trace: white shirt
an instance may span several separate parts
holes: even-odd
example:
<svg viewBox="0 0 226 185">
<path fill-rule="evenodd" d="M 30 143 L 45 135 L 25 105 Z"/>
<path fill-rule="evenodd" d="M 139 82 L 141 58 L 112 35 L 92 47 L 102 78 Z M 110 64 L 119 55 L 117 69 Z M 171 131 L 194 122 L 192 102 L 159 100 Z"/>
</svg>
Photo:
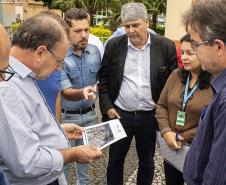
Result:
<svg viewBox="0 0 226 185">
<path fill-rule="evenodd" d="M 89 36 L 88 40 L 88 44 L 90 44 L 96 46 L 99 50 L 101 54 L 101 60 L 103 57 L 104 52 L 104 48 L 103 44 L 100 39 L 96 36 L 90 33 Z"/>
<path fill-rule="evenodd" d="M 143 48 L 139 49 L 135 48 L 128 38 L 128 50 L 124 68 L 124 72 L 121 87 L 119 92 L 119 96 L 117 98 L 114 103 L 116 105 L 120 108 L 127 111 L 136 111 L 141 110 L 146 111 L 155 109 L 155 104 L 152 98 L 151 86 L 150 75 L 150 43 L 151 45 L 150 34 L 148 40 Z"/>
<path fill-rule="evenodd" d="M 35 83 L 35 80 L 31 78 L 32 71 L 19 61 L 12 57 L 10 57 L 10 64 L 16 73 L 8 82 L 1 82 L 0 85 L 0 166 L 9 179 L 11 185 L 44 185 L 56 180 L 63 170 L 63 166 L 64 162 L 62 154 L 59 151 L 59 149 L 64 149 L 69 147 L 69 143 L 63 131 L 58 124 L 48 108 L 47 105 L 39 91 Z"/>
</svg>

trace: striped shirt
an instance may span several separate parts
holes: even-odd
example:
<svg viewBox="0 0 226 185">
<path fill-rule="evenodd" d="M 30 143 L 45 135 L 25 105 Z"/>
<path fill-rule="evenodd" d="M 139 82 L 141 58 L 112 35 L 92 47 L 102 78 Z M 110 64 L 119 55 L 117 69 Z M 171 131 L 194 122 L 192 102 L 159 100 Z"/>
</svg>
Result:
<svg viewBox="0 0 226 185">
<path fill-rule="evenodd" d="M 32 71 L 19 61 L 12 57 L 10 57 L 10 64 L 16 73 L 10 81 L 0 83 L 0 166 L 6 174 L 11 185 L 44 185 L 54 181 L 62 173 L 64 161 L 62 156 L 58 149 L 68 148 L 68 141 L 62 130 L 51 113 L 33 78 L 31 78 Z"/>
<path fill-rule="evenodd" d="M 178 132 L 187 142 L 191 142 L 196 133 L 201 112 L 202 112 L 203 108 L 207 106 L 210 102 L 212 98 L 212 91 L 211 87 L 200 90 L 199 87 L 189 99 L 186 104 L 185 110 L 186 114 L 184 126 L 176 125 L 177 112 L 182 109 L 182 105 L 184 92 L 185 88 L 185 84 L 182 83 L 182 81 L 179 68 L 172 72 L 167 81 L 162 91 L 156 107 L 156 116 L 161 134 L 163 135 L 167 132 Z"/>
<path fill-rule="evenodd" d="M 196 135 L 189 150 L 185 161 L 184 168 L 184 179 L 188 185 L 226 185 L 226 79 L 226 69 L 216 77 L 216 78 L 212 80 L 211 85 L 213 90 L 214 96 L 211 102 L 207 108 L 203 110 L 199 123 L 198 130 Z"/>
</svg>

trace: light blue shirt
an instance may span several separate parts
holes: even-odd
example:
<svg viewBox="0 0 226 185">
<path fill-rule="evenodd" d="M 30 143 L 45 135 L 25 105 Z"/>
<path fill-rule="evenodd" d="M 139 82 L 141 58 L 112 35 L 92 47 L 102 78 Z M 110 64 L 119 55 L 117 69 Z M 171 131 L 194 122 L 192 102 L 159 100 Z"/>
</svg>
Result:
<svg viewBox="0 0 226 185">
<path fill-rule="evenodd" d="M 122 82 L 118 96 L 114 103 L 116 105 L 122 109 L 128 111 L 137 111 L 142 110 L 146 111 L 155 109 L 155 104 L 152 98 L 151 86 L 150 75 L 150 48 L 151 42 L 150 33 L 147 41 L 143 48 L 139 49 L 135 48 L 128 38 L 128 50 L 127 54 L 124 68 L 124 72 Z"/>
<path fill-rule="evenodd" d="M 31 77 L 32 71 L 19 61 L 12 57 L 10 57 L 10 64 L 16 73 L 8 82 L 0 82 L 0 132 L 1 130 L 0 139 L 0 166 L 8 178 L 11 185 L 43 185 L 55 181 L 62 172 L 64 161 L 59 149 L 64 149 L 69 147 L 69 144 L 63 131 L 60 127 L 51 113 L 38 89 L 34 79 Z"/>
<path fill-rule="evenodd" d="M 88 44 L 81 57 L 76 54 L 73 50 L 73 48 L 69 48 L 69 49 L 66 56 L 64 60 L 63 70 L 61 70 L 60 80 L 61 84 L 61 90 L 62 90 L 73 87 L 72 88 L 80 89 L 87 86 L 91 85 L 92 86 L 96 85 L 97 81 L 97 73 L 100 67 L 101 59 L 101 55 L 99 50 L 95 46 L 91 45 Z M 77 110 L 82 108 L 86 108 L 94 103 L 94 101 L 81 100 L 79 101 L 72 101 L 66 100 L 63 96 L 62 99 L 62 108 L 68 110 Z"/>
</svg>

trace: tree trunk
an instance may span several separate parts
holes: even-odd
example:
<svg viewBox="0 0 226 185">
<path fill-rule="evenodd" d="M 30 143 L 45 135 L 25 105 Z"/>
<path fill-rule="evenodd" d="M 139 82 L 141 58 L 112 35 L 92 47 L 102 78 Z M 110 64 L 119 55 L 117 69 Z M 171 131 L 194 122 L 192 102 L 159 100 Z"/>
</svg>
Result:
<svg viewBox="0 0 226 185">
<path fill-rule="evenodd" d="M 152 15 L 152 27 L 155 31 L 157 28 L 157 20 L 158 14 L 154 13 Z"/>
<path fill-rule="evenodd" d="M 94 15 L 91 13 L 90 14 L 90 26 L 93 26 Z"/>
</svg>

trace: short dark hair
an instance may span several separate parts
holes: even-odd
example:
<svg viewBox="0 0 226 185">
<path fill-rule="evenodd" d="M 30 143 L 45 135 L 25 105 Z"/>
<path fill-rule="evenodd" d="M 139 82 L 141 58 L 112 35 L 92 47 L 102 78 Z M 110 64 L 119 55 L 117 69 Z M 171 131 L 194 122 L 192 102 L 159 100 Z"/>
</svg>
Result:
<svg viewBox="0 0 226 185">
<path fill-rule="evenodd" d="M 80 20 L 87 19 L 89 21 L 88 13 L 86 12 L 82 9 L 74 8 L 72 8 L 68 10 L 65 13 L 65 18 L 64 18 L 69 27 L 73 26 L 72 25 L 71 21 L 74 20 Z"/>
<path fill-rule="evenodd" d="M 191 44 L 191 39 L 190 34 L 186 34 L 180 39 L 180 43 L 185 42 L 190 42 Z"/>
<path fill-rule="evenodd" d="M 189 27 L 190 27 L 196 31 L 197 31 L 200 37 L 203 41 L 208 40 L 219 39 L 223 41 L 226 41 L 226 36 L 225 32 L 226 28 L 226 4 L 225 0 L 199 0 L 184 14 L 183 19 L 184 24 L 186 28 L 187 31 Z"/>
<path fill-rule="evenodd" d="M 18 29 L 13 36 L 12 41 L 12 46 L 17 46 L 23 49 L 31 49 L 35 50 L 36 49 L 41 45 L 45 45 L 50 50 L 54 48 L 57 42 L 61 41 L 66 35 L 66 34 L 63 28 L 58 21 L 48 16 L 38 15 L 36 15 L 24 21 Z"/>
<path fill-rule="evenodd" d="M 198 77 L 199 87 L 200 90 L 208 88 L 210 85 L 211 73 L 210 73 L 206 71 L 203 71 L 201 68 L 201 71 Z M 183 68 L 179 70 L 179 73 L 182 80 L 181 80 L 183 84 L 186 84 L 186 81 L 189 74 L 190 76 L 190 72 L 185 70 L 184 68 Z M 191 43 L 191 39 L 190 34 L 187 34 L 183 36 L 180 40 L 181 43 L 186 42 L 187 42 Z"/>
</svg>

